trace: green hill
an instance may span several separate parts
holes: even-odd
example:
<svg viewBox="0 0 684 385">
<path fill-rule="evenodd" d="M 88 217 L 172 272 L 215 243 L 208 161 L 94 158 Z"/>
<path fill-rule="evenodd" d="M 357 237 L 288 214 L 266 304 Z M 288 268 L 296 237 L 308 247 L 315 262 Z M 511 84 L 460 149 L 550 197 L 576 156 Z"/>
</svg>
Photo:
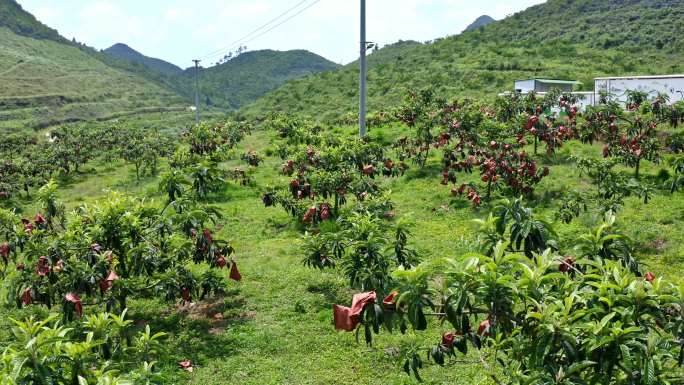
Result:
<svg viewBox="0 0 684 385">
<path fill-rule="evenodd" d="M 407 90 L 434 85 L 444 96 L 491 96 L 511 88 L 513 80 L 534 76 L 572 78 L 582 81 L 585 89 L 593 89 L 593 77 L 605 75 L 640 74 L 668 74 L 684 71 L 684 2 L 677 0 L 652 0 L 648 1 L 626 0 L 551 0 L 475 30 L 436 40 L 430 44 L 382 48 L 368 57 L 372 64 L 375 55 L 382 59 L 371 65 L 368 76 L 369 108 L 374 111 L 399 103 Z M 242 110 L 244 114 L 253 116 L 275 111 L 291 111 L 327 119 L 358 111 L 358 64 L 352 63 L 337 71 L 323 73 L 292 81 Z"/>
<path fill-rule="evenodd" d="M 483 15 L 479 17 L 472 23 L 467 27 L 466 27 L 464 31 L 471 31 L 484 26 L 492 23 L 496 21 L 496 20 L 491 17 L 487 15 Z"/>
<path fill-rule="evenodd" d="M 99 60 L 93 49 L 65 40 L 55 31 L 43 25 L 12 0 L 0 0 L 0 129 L 12 131 L 30 127 L 42 127 L 63 122 L 106 118 L 143 112 L 182 108 L 186 103 L 175 93 L 167 88 L 131 73 L 114 68 Z"/>
<path fill-rule="evenodd" d="M 19 35 L 40 39 L 47 39 L 59 42 L 66 42 L 67 40 L 60 36 L 57 31 L 46 26 L 39 22 L 34 16 L 27 12 L 14 0 L 0 0 L 0 27 L 5 27 Z"/>
<path fill-rule="evenodd" d="M 312 74 L 334 70 L 338 65 L 320 56 L 305 50 L 279 51 L 268 50 L 246 52 L 222 64 L 200 70 L 200 86 L 202 97 L 201 102 L 211 105 L 229 109 L 236 109 L 254 101 L 268 92 L 275 89 L 287 81 Z M 194 68 L 186 70 L 180 80 L 179 91 L 190 98 L 194 95 Z"/>
<path fill-rule="evenodd" d="M 116 58 L 117 58 L 134 62 L 144 65 L 154 70 L 165 74 L 172 75 L 177 74 L 183 71 L 181 68 L 173 64 L 160 59 L 149 57 L 142 54 L 125 44 L 118 43 L 104 50 L 104 52 Z"/>
<path fill-rule="evenodd" d="M 338 65 L 320 56 L 304 50 L 281 51 L 261 50 L 243 53 L 221 64 L 206 68 L 201 68 L 200 76 L 201 102 L 207 106 L 233 110 L 253 102 L 268 92 L 275 89 L 287 81 L 312 74 L 337 69 Z M 189 101 L 194 101 L 195 86 L 194 79 L 195 70 L 191 67 L 184 71 L 172 64 L 162 60 L 148 57 L 123 44 L 118 44 L 100 52 L 92 52 L 98 58 L 111 66 L 134 73 L 149 80 L 172 89 Z"/>
</svg>

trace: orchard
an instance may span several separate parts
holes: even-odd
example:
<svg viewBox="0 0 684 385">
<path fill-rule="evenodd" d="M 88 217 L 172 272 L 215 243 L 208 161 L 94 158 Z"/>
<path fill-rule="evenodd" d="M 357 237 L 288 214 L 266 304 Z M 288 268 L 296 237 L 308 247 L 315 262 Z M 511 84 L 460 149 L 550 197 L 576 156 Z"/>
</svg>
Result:
<svg viewBox="0 0 684 385">
<path fill-rule="evenodd" d="M 681 198 L 684 176 L 681 103 L 672 103 L 664 96 L 630 92 L 624 105 L 605 95 L 601 104 L 582 111 L 575 96 L 554 91 L 543 95 L 513 93 L 491 101 L 442 98 L 434 88 L 409 92 L 401 104 L 373 113 L 369 119 L 369 136 L 357 138 L 347 116 L 330 125 L 294 115 L 274 114 L 252 122 L 222 121 L 192 125 L 178 132 L 141 128 L 122 122 L 92 126 L 81 124 L 52 128 L 44 138 L 28 132 L 0 140 L 0 270 L 4 311 L 12 314 L 10 338 L 1 337 L 0 379 L 9 384 L 152 384 L 209 373 L 213 356 L 191 344 L 212 338 L 217 328 L 178 331 L 173 327 L 188 322 L 179 314 L 225 300 L 246 286 L 241 302 L 254 309 L 233 316 L 222 333 L 233 333 L 227 348 L 210 341 L 208 351 L 229 351 L 240 359 L 252 351 L 277 356 L 291 354 L 260 343 L 275 329 L 309 333 L 297 336 L 319 349 L 319 340 L 354 341 L 354 335 L 333 332 L 334 328 L 356 334 L 356 340 L 372 346 L 370 352 L 355 342 L 338 349 L 350 354 L 367 354 L 371 367 L 383 352 L 410 381 L 445 375 L 466 362 L 494 384 L 681 384 L 684 355 L 684 285 L 645 256 L 645 244 L 629 226 L 638 209 L 676 229 L 677 219 L 662 208 Z M 95 199 L 73 199 L 68 193 L 79 180 L 92 181 L 105 174 L 111 162 L 129 171 Z M 137 325 L 148 306 L 173 321 Z M 651 241 L 652 255 L 679 241 L 676 237 Z M 223 313 L 215 312 L 192 325 L 222 322 Z M 172 362 L 165 344 L 184 352 Z M 230 368 L 236 382 L 247 370 Z M 297 302 L 286 310 L 278 301 Z M 394 374 L 377 374 L 381 383 Z"/>
</svg>

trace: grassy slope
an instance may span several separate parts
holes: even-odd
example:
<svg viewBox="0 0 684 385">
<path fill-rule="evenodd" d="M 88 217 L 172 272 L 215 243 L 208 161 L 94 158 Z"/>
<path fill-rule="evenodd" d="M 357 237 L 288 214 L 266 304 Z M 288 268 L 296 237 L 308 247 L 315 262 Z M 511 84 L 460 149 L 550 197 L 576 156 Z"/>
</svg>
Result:
<svg viewBox="0 0 684 385">
<path fill-rule="evenodd" d="M 151 107 L 164 107 L 179 106 L 180 99 L 172 92 L 134 75 L 111 68 L 74 46 L 60 43 L 50 40 L 39 40 L 14 34 L 6 28 L 0 27 L 0 78 L 0 129 L 7 130 L 21 129 L 26 126 L 41 126 L 62 121 L 98 118 Z"/>
<path fill-rule="evenodd" d="M 511 88 L 515 79 L 537 76 L 580 79 L 586 89 L 593 89 L 593 78 L 604 75 L 684 73 L 684 2 L 673 0 L 638 1 L 634 0 L 575 1 L 552 0 L 547 3 L 530 8 L 513 16 L 467 33 L 435 40 L 432 44 L 401 48 L 399 56 L 386 55 L 369 70 L 369 106 L 372 111 L 395 105 L 405 94 L 406 90 L 434 85 L 445 96 L 465 96 L 488 97 Z M 353 63 L 337 71 L 315 75 L 288 83 L 243 110 L 244 115 L 256 116 L 273 111 L 286 110 L 329 119 L 358 110 L 358 66 Z M 369 57 L 382 54 L 383 49 Z"/>
<path fill-rule="evenodd" d="M 132 317 L 149 322 L 153 329 L 169 332 L 170 356 L 160 364 L 164 371 L 173 375 L 174 383 L 213 385 L 230 383 L 251 384 L 408 384 L 416 382 L 408 378 L 387 354 L 401 339 L 386 334 L 377 338 L 374 349 L 356 343 L 353 335 L 333 331 L 331 305 L 337 303 L 348 304 L 352 293 L 344 279 L 333 271 L 321 272 L 301 266 L 300 233 L 289 216 L 280 208 L 264 208 L 260 200 L 261 191 L 268 185 L 287 183 L 287 178 L 278 174 L 281 160 L 267 156 L 266 162 L 255 171 L 253 185 L 246 187 L 231 186 L 228 192 L 214 200 L 225 216 L 221 237 L 232 241 L 237 251 L 236 258 L 244 278 L 241 283 L 230 282 L 230 294 L 212 308 L 223 313 L 224 321 L 216 321 L 202 313 L 187 315 L 156 301 L 137 301 L 133 307 Z M 412 169 L 403 177 L 385 182 L 392 191 L 398 216 L 411 216 L 416 223 L 412 239 L 414 245 L 426 259 L 455 256 L 474 249 L 477 243 L 471 220 L 486 215 L 486 209 L 476 210 L 451 202 L 447 189 L 439 185 L 439 161 L 436 150 L 426 170 Z M 635 240 L 639 251 L 639 259 L 657 273 L 677 280 L 684 265 L 684 200 L 681 192 L 674 196 L 658 194 L 647 206 L 636 200 L 630 200 L 619 214 L 619 227 Z M 61 197 L 71 208 L 84 202 L 92 202 L 105 196 L 105 189 L 114 189 L 158 200 L 156 178 L 147 178 L 138 184 L 130 167 L 119 164 L 93 164 L 96 175 L 70 181 L 60 190 Z M 588 188 L 588 183 L 579 176 L 576 168 L 565 160 L 568 154 L 599 155 L 601 149 L 570 141 L 553 162 L 552 175 L 541 184 L 540 196 L 552 196 L 567 188 Z M 423 373 L 427 384 L 490 384 L 480 366 L 471 363 L 475 356 L 455 363 L 446 370 L 431 365 Z M 246 149 L 255 149 L 262 154 L 272 146 L 272 134 L 258 130 L 234 152 L 225 167 L 244 166 L 238 156 Z M 569 225 L 556 226 L 567 243 L 562 246 L 566 250 L 572 248 L 574 235 L 585 232 L 598 219 L 586 214 Z M 416 335 L 417 340 L 438 341 L 442 328 L 434 323 L 429 329 Z M 194 361 L 198 369 L 191 375 L 178 371 L 176 363 L 186 357 Z M 371 135 L 390 139 L 401 133 L 401 128 L 373 129 Z M 536 212 L 551 219 L 555 207 L 541 199 Z M 655 175 L 660 167 L 647 163 L 644 175 Z M 192 120 L 189 115 L 167 125 L 186 125 Z M 353 134 L 354 128 L 334 130 L 335 135 Z M 36 207 L 27 207 L 26 214 L 32 214 Z"/>
</svg>

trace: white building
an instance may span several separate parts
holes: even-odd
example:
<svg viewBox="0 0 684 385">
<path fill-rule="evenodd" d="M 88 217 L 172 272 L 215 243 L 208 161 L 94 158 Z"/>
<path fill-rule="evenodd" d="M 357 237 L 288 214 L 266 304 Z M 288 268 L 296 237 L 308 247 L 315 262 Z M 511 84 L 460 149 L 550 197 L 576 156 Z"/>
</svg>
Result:
<svg viewBox="0 0 684 385">
<path fill-rule="evenodd" d="M 534 79 L 516 80 L 513 89 L 519 92 L 526 93 L 533 91 L 537 93 L 544 92 L 548 92 L 554 89 L 559 89 L 564 92 L 572 92 L 575 85 L 581 85 L 581 82 L 572 80 L 551 79 L 539 78 L 532 78 Z"/>
<path fill-rule="evenodd" d="M 607 93 L 617 102 L 623 104 L 627 101 L 627 90 L 645 91 L 651 98 L 660 93 L 667 94 L 670 99 L 669 104 L 684 100 L 684 75 L 661 75 L 659 76 L 640 76 L 606 77 L 595 78 L 595 84 L 594 91 L 584 92 L 573 91 L 573 87 L 582 83 L 577 81 L 539 78 L 520 80 L 515 80 L 514 89 L 519 92 L 525 93 L 534 92 L 542 96 L 552 89 L 559 89 L 577 96 L 579 100 L 578 104 L 582 111 L 588 106 L 594 106 L 598 104 L 602 93 Z M 498 94 L 504 96 L 510 93 Z"/>
<path fill-rule="evenodd" d="M 613 99 L 619 103 L 625 103 L 627 99 L 627 90 L 633 90 L 644 91 L 651 97 L 655 96 L 659 93 L 663 93 L 668 95 L 671 103 L 684 100 L 684 75 L 663 75 L 661 76 L 637 76 L 615 77 L 603 77 L 595 79 L 595 88 L 594 92 L 597 97 L 603 92 L 608 93 Z"/>
</svg>

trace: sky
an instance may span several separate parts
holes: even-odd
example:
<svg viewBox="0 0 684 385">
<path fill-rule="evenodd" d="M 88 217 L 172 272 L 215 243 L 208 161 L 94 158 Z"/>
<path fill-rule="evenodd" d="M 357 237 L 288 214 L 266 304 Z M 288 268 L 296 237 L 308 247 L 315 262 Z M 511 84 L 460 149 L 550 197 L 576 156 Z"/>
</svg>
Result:
<svg viewBox="0 0 684 385">
<path fill-rule="evenodd" d="M 18 0 L 22 7 L 33 14 L 43 23 L 58 30 L 61 35 L 99 49 L 104 49 L 116 43 L 125 43 L 143 54 L 171 62 L 183 68 L 191 66 L 193 58 L 204 58 L 203 65 L 209 66 L 239 45 L 246 45 L 248 50 L 267 49 L 285 50 L 294 49 L 307 49 L 337 63 L 345 64 L 358 58 L 359 47 L 359 0 L 87 0 Z M 480 15 L 487 14 L 498 20 L 544 0 L 367 0 L 367 40 L 383 46 L 401 40 L 416 40 L 421 42 L 459 33 Z M 250 36 L 251 41 L 234 43 L 299 3 L 301 5 L 272 25 L 313 4 L 299 15 L 260 37 L 255 36 L 266 31 L 271 25 Z"/>
</svg>

